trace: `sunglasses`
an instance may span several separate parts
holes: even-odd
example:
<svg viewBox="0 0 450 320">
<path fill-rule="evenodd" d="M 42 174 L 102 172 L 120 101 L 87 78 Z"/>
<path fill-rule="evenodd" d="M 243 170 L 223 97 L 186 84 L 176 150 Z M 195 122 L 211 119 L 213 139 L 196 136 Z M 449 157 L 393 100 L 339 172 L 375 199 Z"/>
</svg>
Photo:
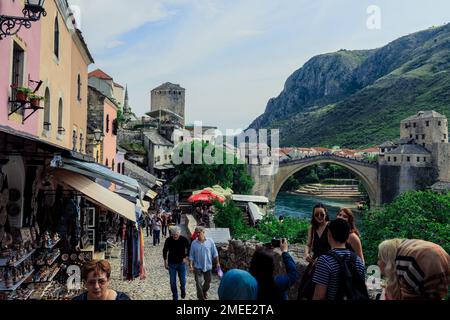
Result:
<svg viewBox="0 0 450 320">
<path fill-rule="evenodd" d="M 324 213 L 318 213 L 320 214 L 315 214 L 316 219 L 317 218 L 321 217 L 322 218 L 326 216 Z"/>
</svg>

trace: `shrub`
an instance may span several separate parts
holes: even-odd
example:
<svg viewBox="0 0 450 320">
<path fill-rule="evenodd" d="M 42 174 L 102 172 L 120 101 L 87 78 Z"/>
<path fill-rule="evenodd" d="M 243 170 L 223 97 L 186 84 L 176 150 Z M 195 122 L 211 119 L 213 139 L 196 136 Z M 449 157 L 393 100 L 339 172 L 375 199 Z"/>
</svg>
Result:
<svg viewBox="0 0 450 320">
<path fill-rule="evenodd" d="M 420 239 L 433 242 L 441 246 L 448 252 L 450 252 L 450 193 L 444 194 L 439 194 L 429 191 L 411 191 L 403 194 L 392 203 L 376 210 L 370 211 L 363 216 L 364 230 L 362 237 L 363 249 L 368 263 L 373 264 L 377 263 L 378 246 L 382 241 L 393 238 Z"/>
</svg>

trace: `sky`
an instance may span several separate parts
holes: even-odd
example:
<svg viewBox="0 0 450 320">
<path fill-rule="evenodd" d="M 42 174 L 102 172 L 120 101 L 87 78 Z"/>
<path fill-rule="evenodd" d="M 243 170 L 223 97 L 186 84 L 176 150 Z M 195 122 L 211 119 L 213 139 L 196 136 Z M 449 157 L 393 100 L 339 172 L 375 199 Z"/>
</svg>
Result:
<svg viewBox="0 0 450 320">
<path fill-rule="evenodd" d="M 150 90 L 166 82 L 179 84 L 186 89 L 186 122 L 202 121 L 204 125 L 216 126 L 225 133 L 226 129 L 246 129 L 252 121 L 264 112 L 268 101 L 280 94 L 288 77 L 315 55 L 346 49 L 371 49 L 380 47 L 404 35 L 450 22 L 450 1 L 445 0 L 221 0 L 69 0 L 95 61 L 90 70 L 100 68 L 114 78 L 115 82 L 128 86 L 131 106 L 138 117 L 150 111 Z"/>
</svg>

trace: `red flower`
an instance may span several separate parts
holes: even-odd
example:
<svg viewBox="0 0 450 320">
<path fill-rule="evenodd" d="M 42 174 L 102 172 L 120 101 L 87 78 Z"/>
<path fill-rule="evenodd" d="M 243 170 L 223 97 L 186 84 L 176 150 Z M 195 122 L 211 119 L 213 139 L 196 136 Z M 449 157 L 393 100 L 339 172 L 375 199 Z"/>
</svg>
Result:
<svg viewBox="0 0 450 320">
<path fill-rule="evenodd" d="M 15 83 L 14 83 L 9 86 L 13 89 L 17 89 L 18 87 L 19 86 Z"/>
</svg>

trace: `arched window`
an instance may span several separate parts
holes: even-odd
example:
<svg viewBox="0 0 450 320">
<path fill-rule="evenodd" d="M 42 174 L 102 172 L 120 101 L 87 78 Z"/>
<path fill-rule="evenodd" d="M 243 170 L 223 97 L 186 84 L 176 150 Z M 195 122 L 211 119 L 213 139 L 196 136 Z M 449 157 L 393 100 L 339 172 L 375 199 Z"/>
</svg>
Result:
<svg viewBox="0 0 450 320">
<path fill-rule="evenodd" d="M 49 131 L 50 129 L 51 124 L 50 121 L 51 103 L 50 98 L 50 92 L 48 88 L 46 88 L 44 98 L 44 121 L 43 126 L 44 130 Z"/>
<path fill-rule="evenodd" d="M 122 174 L 125 174 L 125 163 L 122 163 Z"/>
<path fill-rule="evenodd" d="M 121 165 L 119 162 L 117 165 L 117 172 L 120 173 L 121 173 Z"/>
<path fill-rule="evenodd" d="M 110 120 L 109 113 L 106 117 L 106 133 L 109 133 L 109 124 Z"/>
<path fill-rule="evenodd" d="M 59 99 L 58 110 L 58 133 L 62 133 L 64 131 L 63 122 L 63 102 L 61 98 Z"/>
<path fill-rule="evenodd" d="M 58 17 L 55 18 L 54 35 L 54 53 L 57 58 L 59 58 L 59 46 L 60 42 L 59 36 L 60 38 L 59 28 Z"/>
<path fill-rule="evenodd" d="M 99 150 L 97 150 L 96 153 L 96 162 L 99 163 L 100 159 Z"/>
<path fill-rule="evenodd" d="M 109 165 L 109 162 L 107 158 L 105 163 L 106 167 L 110 166 Z"/>
<path fill-rule="evenodd" d="M 81 98 L 81 78 L 80 74 L 78 74 L 77 81 L 77 97 L 78 101 L 79 101 L 83 100 Z"/>
</svg>

